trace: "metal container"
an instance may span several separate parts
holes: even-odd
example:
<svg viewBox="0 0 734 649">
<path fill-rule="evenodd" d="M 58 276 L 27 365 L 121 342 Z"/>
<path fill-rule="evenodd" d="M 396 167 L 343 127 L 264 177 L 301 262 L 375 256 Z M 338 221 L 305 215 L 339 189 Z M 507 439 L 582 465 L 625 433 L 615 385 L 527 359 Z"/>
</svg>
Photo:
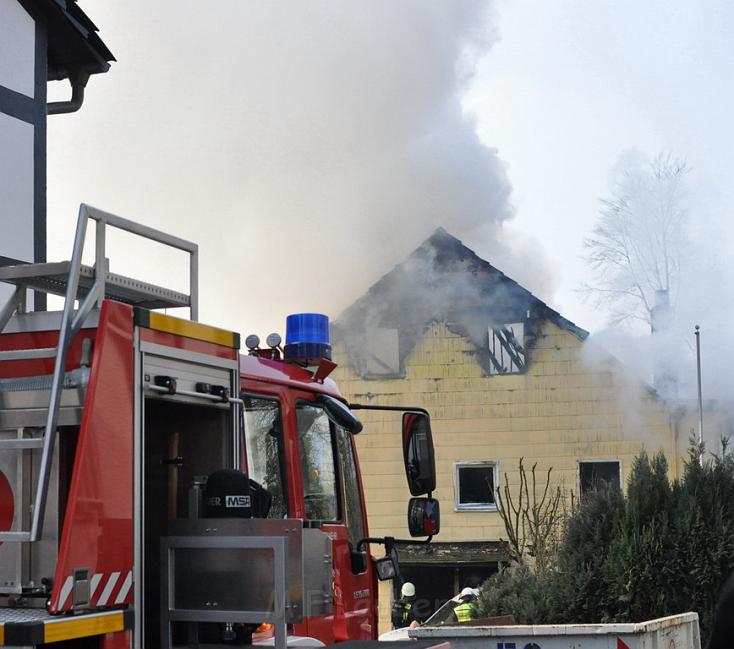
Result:
<svg viewBox="0 0 734 649">
<path fill-rule="evenodd" d="M 452 649 L 674 649 L 700 649 L 700 639 L 697 613 L 691 612 L 639 623 L 545 625 L 484 626 L 467 625 L 431 627 L 422 627 L 408 630 L 411 638 L 442 640 L 449 642 Z"/>
</svg>

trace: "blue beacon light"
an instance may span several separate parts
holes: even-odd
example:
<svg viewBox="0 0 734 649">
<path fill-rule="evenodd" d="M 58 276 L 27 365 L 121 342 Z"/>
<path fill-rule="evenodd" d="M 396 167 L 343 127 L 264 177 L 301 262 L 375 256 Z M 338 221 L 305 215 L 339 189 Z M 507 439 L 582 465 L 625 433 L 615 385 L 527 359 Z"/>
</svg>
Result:
<svg viewBox="0 0 734 649">
<path fill-rule="evenodd" d="M 319 359 L 326 359 L 331 360 L 331 349 L 329 333 L 329 321 L 327 315 L 312 313 L 302 313 L 287 316 L 286 325 L 286 343 L 284 349 L 284 359 L 305 362 L 309 364 L 317 364 Z"/>
</svg>

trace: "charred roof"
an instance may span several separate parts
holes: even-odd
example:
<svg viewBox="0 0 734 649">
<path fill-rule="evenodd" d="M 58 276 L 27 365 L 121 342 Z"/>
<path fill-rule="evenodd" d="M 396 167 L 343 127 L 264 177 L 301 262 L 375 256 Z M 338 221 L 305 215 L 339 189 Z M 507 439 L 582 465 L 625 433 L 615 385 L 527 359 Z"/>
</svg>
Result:
<svg viewBox="0 0 734 649">
<path fill-rule="evenodd" d="M 367 331 L 374 328 L 398 330 L 401 368 L 404 359 L 431 322 L 445 322 L 451 330 L 467 337 L 476 345 L 478 361 L 491 373 L 492 359 L 486 354 L 488 327 L 503 327 L 509 323 L 525 323 L 525 341 L 532 345 L 540 321 L 550 321 L 583 340 L 589 334 L 562 316 L 529 291 L 497 269 L 443 229 L 439 228 L 416 250 L 376 283 L 338 318 L 333 327 L 334 340 L 345 343 L 352 366 L 359 371 L 363 367 L 364 337 Z"/>
</svg>

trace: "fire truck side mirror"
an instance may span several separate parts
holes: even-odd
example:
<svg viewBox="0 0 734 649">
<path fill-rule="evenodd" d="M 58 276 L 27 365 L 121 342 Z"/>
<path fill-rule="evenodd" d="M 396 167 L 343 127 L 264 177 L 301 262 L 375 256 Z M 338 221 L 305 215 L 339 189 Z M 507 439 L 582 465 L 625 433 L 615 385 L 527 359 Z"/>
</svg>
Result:
<svg viewBox="0 0 734 649">
<path fill-rule="evenodd" d="M 347 405 L 327 395 L 322 395 L 318 401 L 323 408 L 328 418 L 337 425 L 354 434 L 361 432 L 363 426 Z"/>
<path fill-rule="evenodd" d="M 419 496 L 432 493 L 436 487 L 436 476 L 434 450 L 429 416 L 424 412 L 408 411 L 403 414 L 402 423 L 402 438 L 405 470 L 409 489 L 412 496 Z"/>
<path fill-rule="evenodd" d="M 379 559 L 376 559 L 374 563 L 378 580 L 383 581 L 394 579 L 398 573 L 393 558 L 389 554 Z"/>
<path fill-rule="evenodd" d="M 413 498 L 409 500 L 408 515 L 408 526 L 411 537 L 430 536 L 438 534 L 440 530 L 440 515 L 439 500 L 431 498 Z"/>
</svg>

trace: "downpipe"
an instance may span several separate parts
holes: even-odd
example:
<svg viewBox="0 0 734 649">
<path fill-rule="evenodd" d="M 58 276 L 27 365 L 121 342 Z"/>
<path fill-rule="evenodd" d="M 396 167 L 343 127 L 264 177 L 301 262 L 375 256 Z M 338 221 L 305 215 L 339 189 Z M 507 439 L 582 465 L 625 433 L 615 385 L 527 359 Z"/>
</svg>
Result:
<svg viewBox="0 0 734 649">
<path fill-rule="evenodd" d="M 82 71 L 78 71 L 69 75 L 69 80 L 72 90 L 72 94 L 71 99 L 67 101 L 51 102 L 47 104 L 47 114 L 49 115 L 70 113 L 78 111 L 83 104 L 85 92 L 85 88 L 89 78 L 89 73 Z"/>
</svg>

